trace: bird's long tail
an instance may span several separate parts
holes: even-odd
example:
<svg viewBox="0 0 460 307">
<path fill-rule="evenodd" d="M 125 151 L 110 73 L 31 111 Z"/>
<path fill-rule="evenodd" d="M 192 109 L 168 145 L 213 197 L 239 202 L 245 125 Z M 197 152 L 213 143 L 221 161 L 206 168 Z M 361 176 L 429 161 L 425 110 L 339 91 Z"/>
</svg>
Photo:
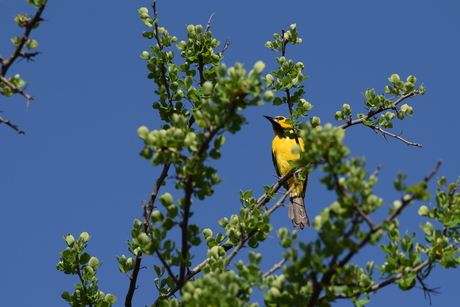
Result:
<svg viewBox="0 0 460 307">
<path fill-rule="evenodd" d="M 291 197 L 290 200 L 290 204 L 289 208 L 288 213 L 289 218 L 292 219 L 292 223 L 295 228 L 299 227 L 299 225 L 302 230 L 305 227 L 309 227 L 310 225 L 309 219 L 307 214 L 305 205 L 303 197 Z"/>
</svg>

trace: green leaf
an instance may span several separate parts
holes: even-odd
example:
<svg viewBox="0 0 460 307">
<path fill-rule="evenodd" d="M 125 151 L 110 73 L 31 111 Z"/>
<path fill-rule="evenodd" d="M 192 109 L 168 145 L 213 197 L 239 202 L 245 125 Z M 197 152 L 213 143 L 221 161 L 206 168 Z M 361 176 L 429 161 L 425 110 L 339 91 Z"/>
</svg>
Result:
<svg viewBox="0 0 460 307">
<path fill-rule="evenodd" d="M 33 49 L 37 47 L 38 46 L 38 42 L 36 40 L 32 39 L 28 39 L 26 43 L 26 47 L 29 49 Z"/>
<path fill-rule="evenodd" d="M 11 42 L 15 45 L 13 46 L 18 46 L 21 40 L 22 39 L 17 36 L 13 38 L 12 37 Z"/>
</svg>

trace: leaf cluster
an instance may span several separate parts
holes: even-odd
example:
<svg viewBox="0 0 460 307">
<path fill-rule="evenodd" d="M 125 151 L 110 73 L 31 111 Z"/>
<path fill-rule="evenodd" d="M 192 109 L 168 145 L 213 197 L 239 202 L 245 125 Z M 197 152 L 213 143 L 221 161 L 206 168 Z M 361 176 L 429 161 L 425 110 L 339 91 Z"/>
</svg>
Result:
<svg viewBox="0 0 460 307">
<path fill-rule="evenodd" d="M 87 243 L 91 238 L 88 233 L 83 232 L 76 241 L 71 234 L 62 237 L 68 246 L 64 251 L 60 251 L 60 260 L 57 265 L 58 270 L 70 275 L 78 275 L 80 283 L 75 284 L 75 289 L 73 293 L 69 293 L 68 291 L 64 291 L 61 296 L 65 300 L 72 306 L 91 306 L 108 307 L 113 305 L 116 301 L 116 297 L 111 294 L 105 294 L 99 290 L 98 284 L 97 271 L 103 263 L 83 250 L 87 248 Z"/>
</svg>

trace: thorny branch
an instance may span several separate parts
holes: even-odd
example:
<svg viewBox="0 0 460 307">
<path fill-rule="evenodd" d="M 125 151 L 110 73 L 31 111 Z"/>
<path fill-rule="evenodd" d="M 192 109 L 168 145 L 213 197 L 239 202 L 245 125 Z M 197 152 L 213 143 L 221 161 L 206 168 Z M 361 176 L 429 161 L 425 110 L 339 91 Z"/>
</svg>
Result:
<svg viewBox="0 0 460 307">
<path fill-rule="evenodd" d="M 27 107 L 34 98 L 28 94 L 22 89 L 18 88 L 5 77 L 9 68 L 18 57 L 29 59 L 39 54 L 39 52 L 29 53 L 22 51 L 26 43 L 29 39 L 29 36 L 32 30 L 39 22 L 45 20 L 41 18 L 41 17 L 46 5 L 46 1 L 43 5 L 39 6 L 35 15 L 33 18 L 26 22 L 24 24 L 25 29 L 21 39 L 16 47 L 8 59 L 4 59 L 4 58 L 0 56 L 0 62 L 1 66 L 0 75 L 0 82 L 11 88 L 13 92 L 18 93 L 25 97 L 27 101 Z M 4 123 L 6 124 L 15 130 L 20 134 L 25 134 L 25 132 L 19 129 L 18 130 L 18 126 L 13 124 L 8 120 L 0 118 L 0 123 Z"/>
<path fill-rule="evenodd" d="M 346 123 L 339 126 L 340 128 L 345 129 L 351 126 L 359 124 L 364 124 L 364 122 L 378 114 L 384 111 L 392 109 L 396 109 L 396 106 L 406 99 L 420 94 L 420 90 L 414 90 L 409 93 L 405 94 L 401 96 L 394 102 L 392 106 L 388 107 L 389 106 L 382 106 L 377 109 L 370 109 L 366 115 L 361 118 L 354 120 L 351 119 L 351 116 L 346 122 Z M 372 126 L 367 126 L 373 129 L 376 133 L 380 132 L 384 137 L 387 135 L 402 141 L 408 145 L 418 147 L 422 147 L 422 145 L 417 143 L 412 143 L 401 137 L 397 135 L 388 132 L 384 130 L 380 127 Z"/>
<path fill-rule="evenodd" d="M 398 135 L 393 134 L 388 132 L 384 130 L 380 127 L 372 126 L 368 126 L 376 132 L 374 133 L 379 133 L 379 131 L 386 140 L 386 135 L 397 139 L 405 143 L 410 146 L 422 147 L 422 145 L 417 143 L 414 143 L 410 142 L 403 138 Z"/>
<path fill-rule="evenodd" d="M 4 123 L 6 124 L 15 130 L 20 134 L 26 134 L 25 131 L 20 130 L 17 125 L 12 124 L 9 120 L 6 120 L 1 117 L 0 118 L 0 123 Z"/>
<path fill-rule="evenodd" d="M 414 90 L 411 92 L 403 95 L 395 101 L 391 107 L 383 106 L 377 109 L 373 110 L 373 109 L 369 110 L 368 114 L 367 114 L 361 118 L 354 120 L 349 120 L 344 124 L 338 127 L 345 129 L 351 126 L 359 124 L 363 124 L 364 122 L 365 121 L 374 116 L 382 112 L 387 110 L 392 109 L 406 99 L 410 97 L 415 96 L 420 94 L 420 90 Z"/>
<path fill-rule="evenodd" d="M 413 194 L 409 197 L 405 198 L 403 197 L 401 206 L 397 208 L 381 223 L 371 228 L 365 237 L 357 244 L 357 248 L 354 250 L 350 250 L 346 256 L 340 261 L 330 264 L 329 270 L 324 273 L 321 281 L 317 283 L 310 298 L 310 302 L 308 306 L 312 307 L 320 300 L 325 299 L 325 296 L 319 297 L 324 285 L 329 285 L 332 277 L 338 269 L 346 265 L 357 252 L 368 243 L 372 235 L 381 229 L 382 229 L 383 225 L 389 223 L 394 219 L 411 203 L 419 197 L 417 194 Z M 364 292 L 363 293 L 371 292 L 392 283 L 396 280 L 402 277 L 402 272 L 385 281 L 372 287 Z M 431 173 L 424 177 L 424 181 L 427 182 L 436 174 L 442 162 L 443 161 L 438 161 Z M 427 260 L 411 270 L 418 272 L 429 264 L 429 260 Z M 336 295 L 341 298 L 345 298 L 343 293 Z M 335 183 L 339 186 L 339 181 Z"/>
</svg>

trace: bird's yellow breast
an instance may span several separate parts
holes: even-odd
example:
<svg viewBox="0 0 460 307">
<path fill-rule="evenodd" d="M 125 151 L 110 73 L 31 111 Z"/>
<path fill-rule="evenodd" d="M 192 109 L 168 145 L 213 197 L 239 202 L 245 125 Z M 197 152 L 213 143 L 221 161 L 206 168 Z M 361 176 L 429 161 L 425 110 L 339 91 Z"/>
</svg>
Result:
<svg viewBox="0 0 460 307">
<path fill-rule="evenodd" d="M 272 142 L 272 148 L 273 156 L 278 175 L 283 176 L 287 174 L 292 168 L 288 161 L 290 160 L 292 161 L 296 160 L 301 156 L 298 154 L 293 154 L 291 150 L 295 147 L 296 143 L 295 139 L 291 139 L 287 137 L 280 138 L 276 135 Z M 303 184 L 298 184 L 295 188 L 291 193 L 291 196 L 303 196 Z M 296 178 L 292 177 L 288 182 L 288 188 L 291 188 L 295 184 Z M 300 147 L 303 149 L 304 145 L 303 140 L 299 138 Z"/>
</svg>

